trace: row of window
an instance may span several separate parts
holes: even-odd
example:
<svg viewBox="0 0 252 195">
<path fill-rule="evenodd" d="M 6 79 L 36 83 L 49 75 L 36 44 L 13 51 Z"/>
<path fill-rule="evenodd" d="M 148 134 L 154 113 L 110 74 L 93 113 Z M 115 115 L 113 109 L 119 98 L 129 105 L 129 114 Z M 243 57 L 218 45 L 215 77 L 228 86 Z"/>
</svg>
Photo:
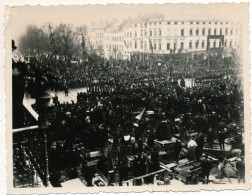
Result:
<svg viewBox="0 0 252 195">
<path fill-rule="evenodd" d="M 107 49 L 112 50 L 116 50 L 120 51 L 123 50 L 123 45 L 109 45 L 108 44 Z"/>
<path fill-rule="evenodd" d="M 103 33 L 97 32 L 96 35 L 96 37 L 101 38 L 103 38 Z"/>
<path fill-rule="evenodd" d="M 155 36 L 162 36 L 162 32 L 161 28 L 157 29 L 149 29 L 149 35 L 150 37 Z M 210 35 L 224 35 L 223 33 L 224 33 L 222 28 L 219 29 L 217 33 L 217 28 L 214 28 L 213 30 L 213 34 L 212 33 L 212 29 L 210 28 L 208 28 L 208 30 L 207 34 Z M 192 36 L 197 35 L 195 36 L 199 36 L 200 35 L 200 31 L 199 29 L 195 29 L 195 31 L 191 28 L 189 31 L 189 35 Z M 229 35 L 233 35 L 233 29 L 230 29 L 230 32 L 228 28 L 225 28 L 225 35 Z M 140 35 L 141 37 L 146 36 L 144 37 L 148 36 L 147 31 L 148 30 L 142 31 L 144 30 L 141 30 Z M 123 35 L 126 37 L 128 37 L 132 38 L 132 32 L 128 32 Z M 206 30 L 204 27 L 201 31 L 201 35 L 204 36 L 206 35 Z M 180 36 L 185 36 L 185 29 L 181 29 L 180 34 Z M 137 33 L 135 30 L 134 37 L 137 38 Z M 238 29 L 236 29 L 236 36 L 238 33 Z"/>
<path fill-rule="evenodd" d="M 194 49 L 199 49 L 201 45 L 202 50 L 203 49 L 206 47 L 205 43 L 204 39 L 202 42 L 201 40 L 201 44 L 200 46 L 200 41 L 195 41 L 194 46 L 193 48 L 193 41 L 189 41 L 189 43 L 188 48 L 191 49 L 196 48 Z M 177 46 L 177 42 L 173 43 L 173 48 L 171 48 L 171 45 L 169 41 L 166 46 L 167 51 L 168 50 L 172 49 L 184 49 L 184 42 L 180 42 L 180 44 L 179 48 Z M 152 50 L 152 47 L 155 51 L 157 49 L 162 50 L 162 45 L 160 40 L 158 43 L 155 40 L 154 43 L 149 44 L 149 49 Z M 209 41 L 209 43 L 210 47 L 216 48 L 219 47 L 223 47 L 223 46 L 221 41 L 217 42 L 215 40 L 212 44 L 211 46 Z M 147 49 L 147 42 L 145 41 L 141 41 L 140 45 L 140 49 Z M 232 40 L 229 41 L 225 40 L 224 45 L 226 47 L 232 47 Z M 134 44 L 134 48 L 136 49 L 138 48 L 137 41 L 135 41 Z M 132 42 L 130 41 L 131 42 L 126 45 L 130 47 L 128 48 L 132 48 Z M 235 42 L 235 47 L 236 45 L 236 40 Z"/>
<path fill-rule="evenodd" d="M 217 31 L 217 28 L 214 28 L 213 36 L 214 35 L 218 35 L 216 34 L 223 35 L 223 31 L 221 27 L 219 30 L 219 34 Z M 230 29 L 230 33 L 228 32 L 228 28 L 225 28 L 225 35 L 233 35 L 233 29 Z M 204 27 L 202 30 L 202 31 L 201 35 L 204 36 L 205 36 L 206 31 Z M 189 33 L 191 37 L 192 36 L 194 35 L 193 30 L 194 29 L 190 29 Z M 199 29 L 196 29 L 195 34 L 197 36 L 199 36 Z M 181 29 L 181 36 L 184 36 L 184 29 Z M 211 35 L 211 28 L 209 28 L 208 31 L 208 35 Z M 238 33 L 238 29 L 236 29 L 236 36 Z"/>
<path fill-rule="evenodd" d="M 146 27 L 148 26 L 146 25 L 155 25 L 159 24 L 160 25 L 164 23 L 166 23 L 168 25 L 175 24 L 173 25 L 184 24 L 186 23 L 183 21 L 176 21 L 170 22 L 172 21 L 168 21 L 166 22 L 156 22 L 142 23 L 138 25 L 141 25 L 141 28 Z M 217 25 L 219 24 L 221 25 L 225 24 L 229 24 L 230 23 L 228 22 L 222 22 L 214 21 L 216 22 L 208 21 L 210 22 L 202 21 L 203 22 L 198 21 L 194 22 L 196 21 L 191 21 L 189 22 L 191 25 L 195 24 L 199 25 L 200 24 L 213 24 Z M 139 26 L 137 25 L 139 24 L 135 24 L 135 27 Z M 232 25 L 233 23 L 234 22 L 230 22 Z"/>
</svg>

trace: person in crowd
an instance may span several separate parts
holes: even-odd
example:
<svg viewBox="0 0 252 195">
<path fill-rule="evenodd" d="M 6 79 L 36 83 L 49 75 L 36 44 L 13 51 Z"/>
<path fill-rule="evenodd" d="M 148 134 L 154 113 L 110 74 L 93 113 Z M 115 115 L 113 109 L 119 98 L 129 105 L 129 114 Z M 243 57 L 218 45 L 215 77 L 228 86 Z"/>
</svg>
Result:
<svg viewBox="0 0 252 195">
<path fill-rule="evenodd" d="M 218 138 L 220 149 L 221 150 L 225 150 L 225 146 L 226 132 L 226 128 L 221 128 L 218 132 Z"/>
<path fill-rule="evenodd" d="M 133 175 L 135 178 L 143 175 L 146 174 L 146 170 L 145 161 L 141 154 L 142 153 L 139 153 L 137 158 L 134 160 L 133 165 Z M 142 178 L 138 179 L 137 178 L 134 182 L 136 183 L 134 185 L 138 186 L 142 185 Z"/>
<path fill-rule="evenodd" d="M 209 159 L 207 155 L 204 155 L 202 160 L 201 161 L 201 166 L 202 174 L 204 181 L 205 184 L 208 184 L 209 180 L 209 176 L 212 166 L 211 160 Z"/>
<path fill-rule="evenodd" d="M 182 147 L 181 142 L 180 143 L 177 139 L 176 142 L 176 143 L 174 147 L 174 150 L 175 160 L 177 164 L 179 162 L 179 158 Z"/>
<path fill-rule="evenodd" d="M 129 169 L 129 164 L 127 156 L 124 156 L 121 161 L 119 167 L 119 186 L 122 186 L 122 182 L 127 180 L 128 179 Z"/>
<path fill-rule="evenodd" d="M 196 161 L 196 155 L 195 151 L 197 147 L 197 144 L 192 138 L 191 136 L 189 139 L 188 145 L 187 143 L 188 153 L 189 151 L 188 155 L 188 159 L 192 161 Z"/>
<path fill-rule="evenodd" d="M 242 180 L 243 183 L 245 183 L 245 165 L 244 158 L 242 155 L 239 161 L 238 159 L 238 162 L 236 164 L 236 169 L 238 173 L 238 182 L 239 184 Z"/>
<path fill-rule="evenodd" d="M 95 174 L 95 170 L 91 167 L 85 166 L 83 166 L 83 176 L 84 176 L 87 183 L 88 188 L 89 187 L 93 186 L 93 185 L 92 181 Z"/>
</svg>

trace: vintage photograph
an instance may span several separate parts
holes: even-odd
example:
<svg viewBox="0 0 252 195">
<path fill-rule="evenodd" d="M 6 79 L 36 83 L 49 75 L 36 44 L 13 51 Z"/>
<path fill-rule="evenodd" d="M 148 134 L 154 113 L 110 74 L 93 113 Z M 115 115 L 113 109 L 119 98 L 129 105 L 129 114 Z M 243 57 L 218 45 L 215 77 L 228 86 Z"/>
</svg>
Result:
<svg viewBox="0 0 252 195">
<path fill-rule="evenodd" d="M 82 189 L 78 192 L 90 192 L 92 188 L 99 192 L 108 187 L 129 191 L 135 186 L 156 191 L 165 187 L 170 190 L 209 189 L 243 189 L 250 186 L 250 148 L 249 95 L 249 67 L 248 44 L 249 39 L 248 28 L 248 4 L 244 3 L 217 4 L 132 4 L 45 6 L 8 6 L 8 11 L 6 40 L 11 54 L 8 59 L 11 63 L 6 69 L 10 83 L 6 82 L 9 115 L 7 128 L 8 164 L 8 178 L 9 188 L 18 189 L 24 188 L 39 189 Z"/>
</svg>

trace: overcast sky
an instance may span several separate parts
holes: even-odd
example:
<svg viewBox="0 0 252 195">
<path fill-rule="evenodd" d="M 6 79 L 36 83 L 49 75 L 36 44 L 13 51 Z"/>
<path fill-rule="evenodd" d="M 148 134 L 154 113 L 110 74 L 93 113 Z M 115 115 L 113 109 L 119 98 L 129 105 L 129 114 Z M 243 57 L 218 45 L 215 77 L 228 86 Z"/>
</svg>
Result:
<svg viewBox="0 0 252 195">
<path fill-rule="evenodd" d="M 198 20 L 203 19 L 235 20 L 241 20 L 247 17 L 246 4 L 228 3 L 224 3 L 222 4 L 183 4 L 143 5 L 96 5 L 54 6 L 28 6 L 14 7 L 11 9 L 9 21 L 11 31 L 11 35 L 16 42 L 18 42 L 19 37 L 24 34 L 27 26 L 32 24 L 40 27 L 44 24 L 49 22 L 54 24 L 65 23 L 70 23 L 76 26 L 80 26 L 84 24 L 89 25 L 93 22 L 97 23 L 101 20 L 105 21 L 116 18 L 120 21 L 131 16 L 133 18 L 138 16 L 139 14 L 143 15 L 150 14 L 164 14 L 167 19 L 179 19 L 187 20 L 194 19 Z"/>
</svg>

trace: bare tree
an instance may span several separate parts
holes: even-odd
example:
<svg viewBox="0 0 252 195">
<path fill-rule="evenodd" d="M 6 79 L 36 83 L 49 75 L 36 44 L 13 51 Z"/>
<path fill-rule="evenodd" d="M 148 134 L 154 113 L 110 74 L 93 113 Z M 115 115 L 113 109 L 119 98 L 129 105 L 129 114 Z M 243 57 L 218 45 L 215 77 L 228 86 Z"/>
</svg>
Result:
<svg viewBox="0 0 252 195">
<path fill-rule="evenodd" d="M 19 41 L 19 51 L 26 55 L 30 55 L 43 54 L 48 52 L 49 40 L 49 38 L 47 34 L 41 29 L 36 26 L 32 25 L 31 25 L 27 27 L 27 29 L 25 35 L 22 36 Z"/>
</svg>

